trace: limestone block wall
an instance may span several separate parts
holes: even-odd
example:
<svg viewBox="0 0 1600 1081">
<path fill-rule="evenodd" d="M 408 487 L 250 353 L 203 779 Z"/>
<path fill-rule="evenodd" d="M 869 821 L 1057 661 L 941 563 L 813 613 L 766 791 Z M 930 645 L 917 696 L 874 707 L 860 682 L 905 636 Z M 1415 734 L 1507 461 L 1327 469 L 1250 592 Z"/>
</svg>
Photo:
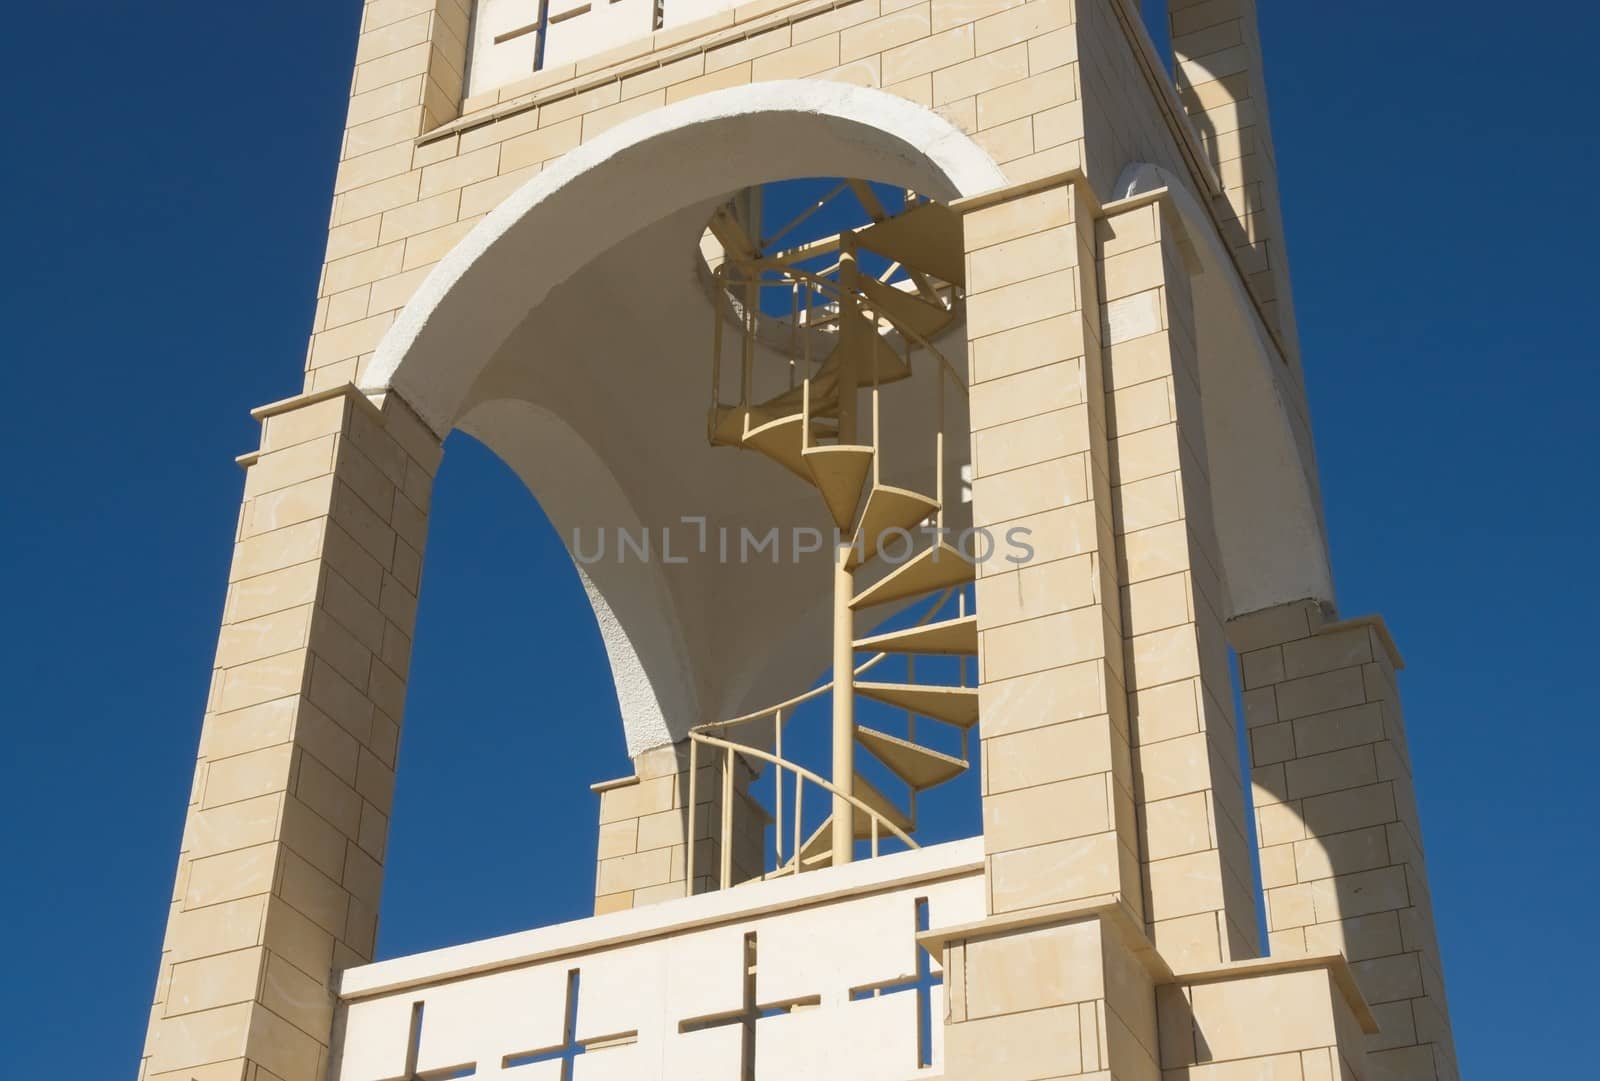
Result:
<svg viewBox="0 0 1600 1081">
<path fill-rule="evenodd" d="M 293 1081 L 320 1076 L 328 1058 L 334 970 L 372 958 L 387 829 L 431 485 L 440 450 L 436 438 L 392 395 L 380 408 L 344 389 L 264 407 L 261 451 L 244 459 L 248 470 L 221 630 L 140 1078 L 176 1081 Z"/>
<path fill-rule="evenodd" d="M 1120 209 L 1108 207 L 1096 227 L 1096 252 L 1103 296 L 1099 316 L 1104 337 L 1112 504 L 1115 516 L 1123 640 L 1149 934 L 1170 963 L 1186 967 L 1257 956 L 1256 907 L 1232 694 L 1231 665 L 1223 624 L 1226 605 L 1213 517 L 1194 315 L 1182 229 L 1160 201 Z"/>
<path fill-rule="evenodd" d="M 1249 725 L 1261 866 L 1272 954 L 1344 953 L 1381 1029 L 1369 1044 L 1375 1077 L 1454 1079 L 1457 1072 L 1396 675 L 1400 660 L 1386 631 L 1377 620 L 1335 622 L 1316 604 L 1299 603 L 1236 619 L 1229 629 L 1241 653 L 1246 718 Z"/>
<path fill-rule="evenodd" d="M 1129 935 L 1124 916 L 1091 910 L 1068 910 L 1055 917 L 1013 925 L 1001 920 L 951 931 L 946 943 L 947 999 L 945 1077 L 950 1081 L 1028 1081 L 1039 1078 L 1089 1076 L 1124 1081 L 1159 1078 L 1159 1047 L 1154 978 L 1140 949 L 1149 945 Z"/>
<path fill-rule="evenodd" d="M 1035 555 L 1026 565 L 983 563 L 977 585 L 980 642 L 984 836 L 988 860 L 991 912 L 1004 913 L 1068 902 L 1118 902 L 1139 922 L 1144 919 L 1119 596 L 1094 251 L 1094 214 L 1086 186 L 1068 181 L 972 207 L 965 216 L 975 526 L 999 536 L 1024 528 Z"/>
<path fill-rule="evenodd" d="M 720 885 L 723 788 L 721 755 L 713 750 L 698 757 L 698 775 L 691 795 L 689 779 L 690 757 L 687 741 L 649 751 L 635 758 L 635 776 L 594 786 L 600 797 L 595 915 L 711 891 Z M 765 869 L 764 830 L 769 816 L 748 794 L 755 773 L 744 759 L 734 756 L 731 878 L 736 884 L 761 875 Z M 694 872 L 688 870 L 690 829 L 694 830 Z"/>
<path fill-rule="evenodd" d="M 1370 1030 L 1372 1018 L 1350 982 L 1349 970 L 1336 958 L 1304 966 L 1248 965 L 1182 977 L 1157 989 L 1162 1076 L 1171 1079 L 1204 1078 L 1208 1081 L 1252 1081 L 1263 1078 L 1285 1081 L 1363 1081 L 1380 1075 L 1372 1069 L 1365 1051 L 1365 1032 Z"/>
<path fill-rule="evenodd" d="M 1299 360 L 1274 151 L 1269 127 L 1264 71 L 1255 0 L 1170 0 L 1168 6 L 1178 94 L 1224 187 L 1216 208 L 1223 231 L 1245 270 L 1250 288 L 1279 332 L 1298 375 Z"/>
<path fill-rule="evenodd" d="M 1088 19 L 1120 35 L 1139 25 L 1117 21 L 1115 0 L 762 0 L 665 30 L 597 56 L 564 64 L 462 102 L 460 116 L 426 100 L 437 66 L 464 62 L 445 0 L 370 0 L 365 9 L 361 51 L 307 365 L 306 387 L 314 389 L 353 380 L 430 268 L 488 212 L 553 160 L 626 119 L 699 94 L 762 80 L 813 78 L 879 88 L 932 109 L 975 138 L 1017 183 L 1059 173 L 1085 164 L 1085 110 L 1080 51 Z M 1125 67 L 1127 94 L 1159 85 L 1125 42 L 1100 68 Z M 440 30 L 423 49 L 395 28 L 403 22 L 411 35 L 430 25 Z M 1109 97 L 1086 111 L 1090 117 L 1111 107 Z"/>
<path fill-rule="evenodd" d="M 1144 31 L 1136 0 L 1089 1 L 1079 4 L 1077 28 L 1083 96 L 1093 106 L 1084 110 L 1084 169 L 1094 190 L 1107 200 L 1117 195 L 1113 188 L 1123 168 L 1130 162 L 1146 162 L 1165 167 L 1177 175 L 1194 175 L 1198 194 L 1220 190 L 1220 184 L 1204 153 L 1204 148 L 1186 117 L 1174 89 Z"/>
<path fill-rule="evenodd" d="M 1035 557 L 1024 566 L 985 565 L 978 582 L 984 761 L 983 808 L 994 914 L 1058 904 L 1115 901 L 1148 930 L 1173 963 L 1195 966 L 1255 955 L 1255 910 L 1210 511 L 1192 321 L 1180 241 L 1149 201 L 1114 215 L 1098 207 L 1080 177 L 965 203 L 975 523 L 996 535 L 1027 528 Z"/>
</svg>

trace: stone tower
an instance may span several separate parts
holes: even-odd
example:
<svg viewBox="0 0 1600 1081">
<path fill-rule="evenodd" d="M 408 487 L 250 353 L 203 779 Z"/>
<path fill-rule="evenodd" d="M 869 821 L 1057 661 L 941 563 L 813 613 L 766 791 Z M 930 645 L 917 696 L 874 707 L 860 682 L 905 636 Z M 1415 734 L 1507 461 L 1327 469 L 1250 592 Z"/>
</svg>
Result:
<svg viewBox="0 0 1600 1081">
<path fill-rule="evenodd" d="M 1172 0 L 1172 75 L 1128 0 L 366 0 L 304 388 L 257 411 L 225 610 L 140 1078 L 150 1081 L 425 1081 L 464 1076 L 701 1081 L 1113 1078 L 1447 1079 L 1457 1077 L 1396 677 L 1401 658 L 1381 619 L 1336 610 L 1293 311 L 1253 0 Z M 600 785 L 595 917 L 412 957 L 373 962 L 386 839 L 433 478 L 445 435 L 468 430 L 514 468 L 564 535 L 613 538 L 610 555 L 574 550 L 610 659 L 635 771 Z M 919 810 L 981 761 L 968 840 L 919 845 Z M 776 208 L 812 179 L 825 193 L 791 215 Z"/>
</svg>

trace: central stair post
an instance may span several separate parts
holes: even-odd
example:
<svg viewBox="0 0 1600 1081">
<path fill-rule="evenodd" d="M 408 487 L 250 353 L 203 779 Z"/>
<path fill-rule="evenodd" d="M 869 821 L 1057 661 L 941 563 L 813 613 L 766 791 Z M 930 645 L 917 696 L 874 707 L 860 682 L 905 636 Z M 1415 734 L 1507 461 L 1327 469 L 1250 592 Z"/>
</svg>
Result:
<svg viewBox="0 0 1600 1081">
<path fill-rule="evenodd" d="M 854 577 L 850 565 L 852 548 L 847 538 L 836 545 L 834 570 L 833 731 L 833 781 L 837 790 L 833 800 L 832 827 L 832 863 L 835 867 L 852 861 L 854 842 L 854 808 L 848 797 L 853 796 L 854 764 L 854 659 L 852 610 L 850 606 L 854 592 Z"/>
<path fill-rule="evenodd" d="M 854 808 L 849 798 L 854 795 L 854 626 L 851 604 L 854 599 L 854 577 L 851 565 L 853 552 L 851 538 L 842 537 L 835 551 L 834 580 L 833 677 L 833 760 L 832 779 L 837 791 L 833 800 L 832 829 L 832 866 L 839 866 L 852 861 L 854 845 Z M 859 383 L 856 311 L 854 301 L 858 273 L 852 234 L 841 233 L 839 282 L 840 296 L 839 441 L 842 446 L 857 442 L 857 390 Z"/>
</svg>

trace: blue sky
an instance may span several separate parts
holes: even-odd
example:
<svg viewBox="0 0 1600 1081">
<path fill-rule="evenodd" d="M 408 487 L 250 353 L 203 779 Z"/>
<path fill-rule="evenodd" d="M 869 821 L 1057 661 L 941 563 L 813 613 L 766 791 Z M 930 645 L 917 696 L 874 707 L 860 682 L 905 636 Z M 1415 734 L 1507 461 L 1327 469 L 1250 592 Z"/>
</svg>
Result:
<svg viewBox="0 0 1600 1081">
<path fill-rule="evenodd" d="M 262 4 L 101 2 L 94 9 L 30 3 L 10 12 L 1 65 L 11 111 L 1 190 L 9 212 L 0 310 L 9 393 L 0 446 L 7 488 L 0 660 L 8 750 L 0 762 L 8 949 L 0 1005 L 9 1074 L 92 1079 L 131 1075 L 140 1047 L 216 631 L 242 477 L 231 459 L 256 445 L 249 407 L 296 392 L 314 299 L 359 3 L 293 0 Z M 1597 1056 L 1584 960 L 1596 883 L 1593 660 L 1594 413 L 1600 366 L 1584 317 L 1593 311 L 1595 229 L 1589 190 L 1597 139 L 1588 74 L 1600 21 L 1585 5 L 1519 10 L 1471 0 L 1447 8 L 1353 0 L 1340 5 L 1268 4 L 1263 29 L 1299 317 L 1343 611 L 1385 614 L 1409 662 L 1404 689 L 1455 1029 L 1467 1077 L 1573 1074 Z M 472 442 L 452 439 L 436 496 L 384 911 L 383 952 L 391 954 L 582 915 L 590 899 L 595 805 L 586 784 L 627 771 L 599 638 L 558 541 L 515 480 Z"/>
</svg>

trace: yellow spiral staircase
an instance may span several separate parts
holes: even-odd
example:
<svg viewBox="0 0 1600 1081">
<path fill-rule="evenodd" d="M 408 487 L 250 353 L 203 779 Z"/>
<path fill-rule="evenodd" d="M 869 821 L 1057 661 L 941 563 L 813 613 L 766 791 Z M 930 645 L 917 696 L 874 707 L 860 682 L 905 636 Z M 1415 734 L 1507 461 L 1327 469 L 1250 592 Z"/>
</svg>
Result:
<svg viewBox="0 0 1600 1081">
<path fill-rule="evenodd" d="M 899 213 L 887 213 L 871 186 L 847 180 L 832 195 L 852 190 L 872 221 L 860 228 L 768 255 L 742 222 L 737 201 L 721 209 L 710 224 L 722 256 L 714 281 L 736 307 L 739 401 L 722 403 L 725 312 L 716 313 L 709 437 L 712 444 L 758 452 L 815 489 L 839 533 L 833 568 L 834 629 L 832 681 L 797 699 L 750 716 L 701 726 L 691 734 L 695 744 L 766 761 L 777 769 L 777 864 L 765 878 L 851 861 L 858 841 L 871 841 L 871 855 L 889 835 L 915 848 L 917 795 L 954 779 L 968 769 L 967 736 L 978 720 L 978 689 L 967 684 L 967 658 L 977 657 L 977 619 L 966 610 L 964 588 L 974 581 L 974 563 L 944 539 L 946 387 L 965 395 L 965 384 L 932 342 L 957 319 L 963 268 L 960 221 L 947 207 L 908 195 Z M 909 379 L 923 358 L 936 366 L 936 408 L 922 444 L 933 463 L 934 492 L 915 491 L 883 482 L 882 414 L 896 407 L 890 387 Z M 832 695 L 832 776 L 823 778 L 782 757 L 784 714 L 821 691 Z M 752 402 L 765 289 L 789 292 L 792 342 L 788 387 Z M 931 599 L 921 623 L 857 639 L 857 614 Z M 855 759 L 859 750 L 874 758 L 909 789 L 909 806 L 903 809 L 859 774 Z M 857 696 L 906 711 L 907 735 L 894 735 L 856 719 Z M 960 686 L 914 681 L 916 656 L 959 657 Z M 819 827 L 803 833 L 800 802 L 805 779 L 829 792 L 832 811 Z M 962 755 L 947 754 L 917 740 L 918 718 L 960 729 Z M 905 682 L 862 680 L 882 659 L 906 656 Z M 897 560 L 884 545 L 930 523 L 939 530 L 921 550 L 908 543 Z M 794 771 L 793 842 L 784 847 L 784 771 Z M 740 734 L 760 727 L 770 720 L 775 750 Z M 861 266 L 864 251 L 888 261 L 888 269 L 876 277 Z M 893 567 L 865 585 L 860 582 L 885 564 Z M 832 263 L 819 271 L 801 267 L 831 257 Z M 723 886 L 730 885 L 725 832 Z M 862 398 L 870 402 L 868 417 L 859 416 Z"/>
</svg>

